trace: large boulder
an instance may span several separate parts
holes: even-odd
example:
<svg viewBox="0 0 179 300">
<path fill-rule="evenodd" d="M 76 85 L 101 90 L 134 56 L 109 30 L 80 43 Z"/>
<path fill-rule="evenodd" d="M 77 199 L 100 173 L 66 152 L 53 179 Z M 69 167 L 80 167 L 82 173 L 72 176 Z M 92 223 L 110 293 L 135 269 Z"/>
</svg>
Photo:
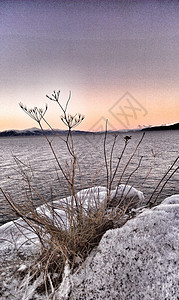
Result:
<svg viewBox="0 0 179 300">
<path fill-rule="evenodd" d="M 57 299 L 61 299 L 78 300 L 82 299 L 91 300 L 97 299 L 124 300 L 165 300 L 178 300 L 178 255 L 179 245 L 177 237 L 179 221 L 179 195 L 174 195 L 164 200 L 160 205 L 150 209 L 146 209 L 135 218 L 128 221 L 123 227 L 107 231 L 103 237 L 99 245 L 91 254 L 83 266 L 74 273 L 70 274 L 70 269 L 66 265 L 63 281 L 56 294 Z"/>
</svg>

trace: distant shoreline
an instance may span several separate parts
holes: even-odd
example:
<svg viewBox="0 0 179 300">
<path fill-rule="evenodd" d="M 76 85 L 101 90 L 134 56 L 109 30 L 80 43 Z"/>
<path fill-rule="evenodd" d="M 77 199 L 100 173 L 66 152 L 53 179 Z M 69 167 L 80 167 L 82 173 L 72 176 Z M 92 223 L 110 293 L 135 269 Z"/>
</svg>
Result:
<svg viewBox="0 0 179 300">
<path fill-rule="evenodd" d="M 26 136 L 42 136 L 43 134 L 41 130 L 37 128 L 31 128 L 33 129 L 19 130 L 9 130 L 1 131 L 0 133 L 0 137 L 7 137 Z M 119 130 L 117 131 L 107 131 L 110 133 L 121 133 L 134 132 L 153 131 L 158 131 L 175 130 L 179 130 L 179 123 L 174 123 L 176 124 L 168 125 L 163 125 L 159 126 L 147 127 L 140 129 Z M 48 130 L 44 130 L 45 134 L 48 135 L 56 135 L 54 134 L 66 135 L 68 131 L 66 130 L 60 130 L 56 129 L 52 131 L 47 129 Z M 74 129 L 73 134 L 102 134 L 105 132 L 103 131 L 95 132 L 89 131 L 85 131 L 75 130 Z"/>
</svg>

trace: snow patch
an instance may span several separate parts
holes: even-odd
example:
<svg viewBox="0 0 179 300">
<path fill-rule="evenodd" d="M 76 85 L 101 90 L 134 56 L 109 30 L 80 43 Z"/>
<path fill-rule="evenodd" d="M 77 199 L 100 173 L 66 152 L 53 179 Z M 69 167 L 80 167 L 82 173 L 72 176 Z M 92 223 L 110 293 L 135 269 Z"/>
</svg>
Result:
<svg viewBox="0 0 179 300">
<path fill-rule="evenodd" d="M 71 285 L 70 278 L 71 270 L 69 265 L 68 262 L 66 262 L 64 270 L 63 279 L 61 284 L 57 292 L 56 293 L 56 294 L 58 298 L 59 299 L 64 300 L 62 299 L 67 299 L 69 294 L 71 290 Z"/>
</svg>

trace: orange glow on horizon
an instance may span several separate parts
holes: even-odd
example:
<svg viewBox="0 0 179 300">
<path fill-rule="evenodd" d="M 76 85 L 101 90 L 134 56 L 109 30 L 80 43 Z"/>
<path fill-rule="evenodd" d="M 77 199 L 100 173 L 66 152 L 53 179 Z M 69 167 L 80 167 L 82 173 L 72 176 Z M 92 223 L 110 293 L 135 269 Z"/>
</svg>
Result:
<svg viewBox="0 0 179 300">
<path fill-rule="evenodd" d="M 72 91 L 72 98 L 69 104 L 69 113 L 74 114 L 77 112 L 86 116 L 81 125 L 75 129 L 90 131 L 99 131 L 105 129 L 105 120 L 108 119 L 108 129 L 111 130 L 132 129 L 150 125 L 154 126 L 157 125 L 177 123 L 179 114 L 179 104 L 177 91 L 166 90 L 164 89 L 150 90 L 133 88 L 131 92 L 125 96 L 127 88 L 120 89 L 116 86 L 112 86 L 110 90 L 109 87 L 103 88 L 97 87 L 93 89 L 83 87 L 83 88 Z M 4 104 L 4 111 L 0 111 L 0 131 L 14 129 L 23 129 L 35 127 L 38 127 L 38 124 L 24 113 L 19 107 L 18 103 L 16 101 L 13 105 L 8 105 L 6 109 Z M 35 102 L 38 107 L 43 108 L 46 102 L 47 102 L 49 107 L 46 116 L 47 119 L 53 128 L 66 129 L 65 125 L 63 125 L 60 119 L 61 112 L 55 103 L 47 101 L 46 97 L 42 98 L 39 102 L 33 99 L 33 105 L 30 97 L 24 100 L 28 108 L 34 107 Z M 61 97 L 63 105 L 65 105 L 66 97 L 67 93 Z M 132 106 L 134 110 L 133 113 Z"/>
</svg>

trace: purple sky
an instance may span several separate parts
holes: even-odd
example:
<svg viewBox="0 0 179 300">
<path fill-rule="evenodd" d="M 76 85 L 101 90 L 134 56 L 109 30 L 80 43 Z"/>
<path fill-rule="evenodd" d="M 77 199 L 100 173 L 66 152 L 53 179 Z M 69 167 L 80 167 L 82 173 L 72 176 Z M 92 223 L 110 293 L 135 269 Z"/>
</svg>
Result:
<svg viewBox="0 0 179 300">
<path fill-rule="evenodd" d="M 0 130 L 12 128 L 21 128 L 32 127 L 36 125 L 20 111 L 17 103 L 21 101 L 29 106 L 42 106 L 46 102 L 45 95 L 50 94 L 55 89 L 60 89 L 62 93 L 62 103 L 67 98 L 69 89 L 72 91 L 71 112 L 79 111 L 86 115 L 85 122 L 78 128 L 88 130 L 101 118 L 108 118 L 115 129 L 120 129 L 125 120 L 110 115 L 110 108 L 128 91 L 140 102 L 147 112 L 146 116 L 139 115 L 136 120 L 131 118 L 126 127 L 136 127 L 140 124 L 156 124 L 177 122 L 179 113 L 179 1 L 82 1 L 0 1 Z M 56 114 L 56 109 L 52 102 L 48 116 L 54 127 L 60 127 L 59 118 Z"/>
</svg>

